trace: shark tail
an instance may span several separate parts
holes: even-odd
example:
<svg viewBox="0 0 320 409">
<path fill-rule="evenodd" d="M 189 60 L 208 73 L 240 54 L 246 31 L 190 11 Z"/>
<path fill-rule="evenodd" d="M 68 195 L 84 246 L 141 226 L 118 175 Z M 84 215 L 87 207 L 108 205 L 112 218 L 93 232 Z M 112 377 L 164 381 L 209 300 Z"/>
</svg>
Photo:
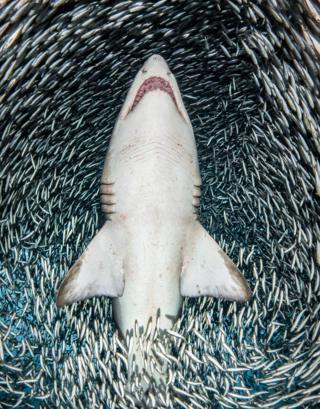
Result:
<svg viewBox="0 0 320 409">
<path fill-rule="evenodd" d="M 128 379 L 127 388 L 132 391 L 139 389 L 142 394 L 146 394 L 150 391 L 160 391 L 164 389 L 167 383 L 168 377 L 168 363 L 170 362 L 166 355 L 169 351 L 168 346 L 165 351 L 163 336 L 158 334 L 157 330 L 153 330 L 153 335 L 146 336 L 147 331 L 141 334 L 135 333 L 131 338 L 131 342 L 129 342 L 128 355 Z M 161 353 L 159 350 L 159 344 L 161 347 Z"/>
<path fill-rule="evenodd" d="M 211 236 L 205 230 L 198 221 L 193 221 L 187 230 L 182 257 L 183 262 L 180 280 L 180 291 L 182 296 L 192 297 L 205 296 L 212 296 L 229 300 L 246 301 L 252 296 L 246 281 L 236 266 Z M 123 295 L 125 283 L 124 278 L 122 251 L 125 246 L 123 238 L 125 235 L 120 225 L 112 221 L 107 221 L 90 243 L 85 251 L 71 268 L 62 282 L 58 292 L 57 303 L 58 307 L 88 298 L 101 295 L 112 297 L 119 297 Z M 166 384 L 166 363 L 162 361 L 160 368 L 152 364 L 158 360 L 150 355 L 150 345 L 154 344 L 146 339 L 146 348 L 141 341 L 138 334 L 134 335 L 131 350 L 128 355 L 128 383 L 134 382 L 138 378 L 143 390 L 147 391 L 152 383 L 161 384 Z"/>
</svg>

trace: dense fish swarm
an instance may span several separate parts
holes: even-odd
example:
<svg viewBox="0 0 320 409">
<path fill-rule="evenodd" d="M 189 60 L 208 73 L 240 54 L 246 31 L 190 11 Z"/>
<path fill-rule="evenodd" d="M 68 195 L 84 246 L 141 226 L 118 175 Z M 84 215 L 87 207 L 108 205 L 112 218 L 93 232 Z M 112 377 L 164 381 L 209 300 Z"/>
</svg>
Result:
<svg viewBox="0 0 320 409">
<path fill-rule="evenodd" d="M 0 4 L 0 200 L 0 400 L 2 408 L 127 408 L 140 399 L 145 407 L 196 408 L 279 408 L 320 407 L 320 230 L 319 226 L 320 204 L 320 98 L 320 9 L 315 0 L 274 0 L 116 1 L 79 2 L 63 0 L 26 1 L 2 0 Z M 115 328 L 109 298 L 92 299 L 57 311 L 54 297 L 64 274 L 82 252 L 102 223 L 99 199 L 99 182 L 111 132 L 121 105 L 135 74 L 147 57 L 158 52 L 165 57 L 176 76 L 195 130 L 203 181 L 200 220 L 244 273 L 254 291 L 250 303 L 240 304 L 207 298 L 185 299 L 181 317 L 169 335 L 172 351 L 169 356 L 162 345 L 155 346 L 156 353 L 168 363 L 169 384 L 162 392 L 151 390 L 148 396 L 141 397 L 138 384 L 126 389 L 127 351 Z"/>
</svg>

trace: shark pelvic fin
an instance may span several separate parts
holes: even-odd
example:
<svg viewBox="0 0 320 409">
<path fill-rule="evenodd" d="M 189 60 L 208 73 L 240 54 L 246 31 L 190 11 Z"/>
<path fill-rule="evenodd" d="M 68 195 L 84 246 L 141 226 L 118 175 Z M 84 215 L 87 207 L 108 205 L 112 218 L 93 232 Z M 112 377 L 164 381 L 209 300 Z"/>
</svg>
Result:
<svg viewBox="0 0 320 409">
<path fill-rule="evenodd" d="M 181 294 L 188 297 L 207 296 L 212 296 L 229 300 L 240 301 L 248 301 L 251 296 L 251 292 L 246 281 L 236 266 L 215 241 L 206 231 L 199 222 L 195 221 L 192 225 L 188 232 L 184 253 L 183 265 L 180 284 Z"/>
<path fill-rule="evenodd" d="M 123 263 L 116 245 L 114 241 L 115 233 L 115 227 L 112 222 L 106 222 L 89 244 L 87 248 L 71 268 L 62 282 L 59 289 L 56 303 L 58 307 L 96 296 L 103 295 L 113 297 L 117 297 L 121 296 L 124 290 L 124 284 Z"/>
</svg>

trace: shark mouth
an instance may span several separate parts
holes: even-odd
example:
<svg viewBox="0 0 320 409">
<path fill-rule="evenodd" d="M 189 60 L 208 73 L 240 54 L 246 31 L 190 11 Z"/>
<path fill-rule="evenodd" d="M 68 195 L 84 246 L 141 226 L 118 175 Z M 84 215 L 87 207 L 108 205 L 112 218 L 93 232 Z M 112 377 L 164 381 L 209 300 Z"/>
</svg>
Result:
<svg viewBox="0 0 320 409">
<path fill-rule="evenodd" d="M 172 99 L 179 112 L 178 106 L 174 94 L 173 90 L 169 82 L 162 78 L 160 77 L 154 76 L 145 80 L 142 84 L 138 90 L 130 110 L 128 111 L 130 112 L 137 106 L 145 94 L 151 91 L 158 90 L 160 90 L 166 92 Z"/>
</svg>

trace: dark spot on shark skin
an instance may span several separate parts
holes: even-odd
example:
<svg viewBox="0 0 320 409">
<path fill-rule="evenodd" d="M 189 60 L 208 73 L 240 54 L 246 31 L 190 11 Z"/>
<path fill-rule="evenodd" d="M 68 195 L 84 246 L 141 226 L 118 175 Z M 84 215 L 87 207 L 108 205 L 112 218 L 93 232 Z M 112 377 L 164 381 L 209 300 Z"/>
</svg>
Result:
<svg viewBox="0 0 320 409">
<path fill-rule="evenodd" d="M 165 317 L 171 321 L 173 325 L 176 321 L 177 317 L 178 316 L 166 314 Z"/>
</svg>

